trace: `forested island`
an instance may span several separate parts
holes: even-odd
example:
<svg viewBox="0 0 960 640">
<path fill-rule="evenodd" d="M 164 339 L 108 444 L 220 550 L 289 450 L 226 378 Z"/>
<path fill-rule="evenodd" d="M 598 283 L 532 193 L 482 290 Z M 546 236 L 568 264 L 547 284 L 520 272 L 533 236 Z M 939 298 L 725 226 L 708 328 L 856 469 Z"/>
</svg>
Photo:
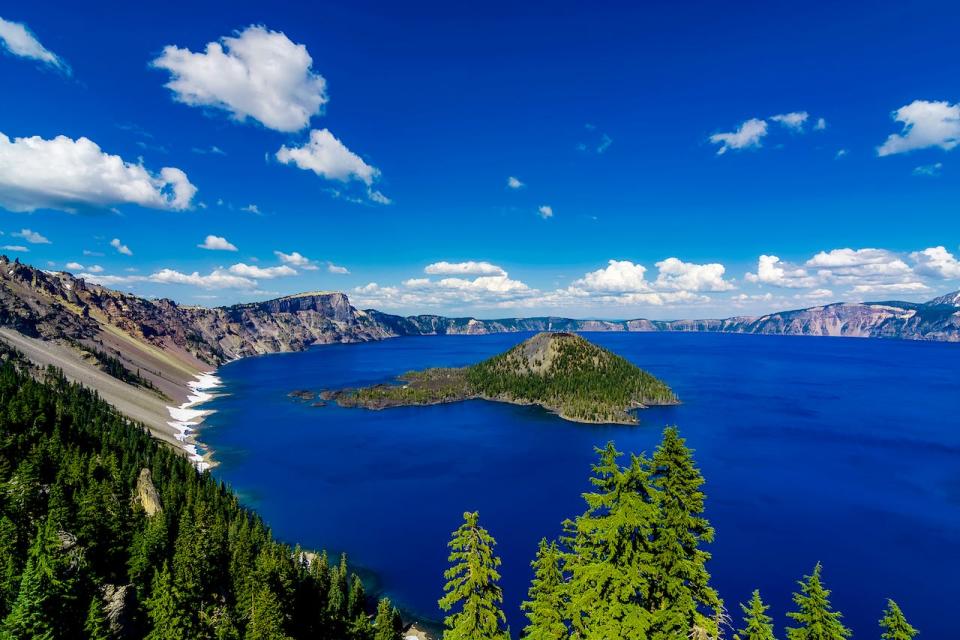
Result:
<svg viewBox="0 0 960 640">
<path fill-rule="evenodd" d="M 579 335 L 563 332 L 544 332 L 531 337 L 508 351 L 472 366 L 460 368 L 434 368 L 406 373 L 398 379 L 401 384 L 383 384 L 357 389 L 350 389 L 324 394 L 343 406 L 376 409 L 404 406 L 426 405 L 480 399 L 519 404 L 539 405 L 565 419 L 578 422 L 635 424 L 638 420 L 630 411 L 654 405 L 669 405 L 678 403 L 676 395 L 664 382 L 621 357 L 588 341 Z"/>
</svg>

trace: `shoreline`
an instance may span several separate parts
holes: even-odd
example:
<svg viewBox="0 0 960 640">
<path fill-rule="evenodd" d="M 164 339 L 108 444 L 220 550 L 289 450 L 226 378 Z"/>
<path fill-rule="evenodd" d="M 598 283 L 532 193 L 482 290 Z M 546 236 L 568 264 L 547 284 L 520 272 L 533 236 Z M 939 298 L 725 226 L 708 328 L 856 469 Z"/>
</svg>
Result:
<svg viewBox="0 0 960 640">
<path fill-rule="evenodd" d="M 218 464 L 213 458 L 213 452 L 197 440 L 198 428 L 209 415 L 214 414 L 214 410 L 193 408 L 199 405 L 205 404 L 219 395 L 214 391 L 222 386 L 222 380 L 215 375 L 217 370 L 198 373 L 193 380 L 187 382 L 188 395 L 186 401 L 180 405 L 166 407 L 171 419 L 167 424 L 176 431 L 174 437 L 186 453 L 188 458 L 200 472 L 214 468 Z"/>
</svg>

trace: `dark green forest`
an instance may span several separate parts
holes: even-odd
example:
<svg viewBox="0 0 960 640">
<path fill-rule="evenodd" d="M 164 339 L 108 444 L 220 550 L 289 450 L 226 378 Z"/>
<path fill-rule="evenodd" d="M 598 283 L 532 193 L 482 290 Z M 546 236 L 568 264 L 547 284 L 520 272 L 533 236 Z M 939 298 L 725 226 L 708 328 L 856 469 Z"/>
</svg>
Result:
<svg viewBox="0 0 960 640">
<path fill-rule="evenodd" d="M 156 441 L 89 390 L 68 382 L 57 370 L 32 371 L 12 353 L 6 351 L 0 371 L 0 638 L 103 638 L 118 637 L 163 640 L 208 638 L 366 640 L 394 640 L 400 636 L 400 614 L 386 601 L 370 603 L 359 578 L 351 572 L 344 557 L 331 565 L 325 554 L 314 555 L 276 541 L 260 518 L 240 505 L 236 496 L 208 474 L 199 474 L 188 460 Z M 138 478 L 148 469 L 160 505 L 149 516 L 138 496 Z"/>
</svg>

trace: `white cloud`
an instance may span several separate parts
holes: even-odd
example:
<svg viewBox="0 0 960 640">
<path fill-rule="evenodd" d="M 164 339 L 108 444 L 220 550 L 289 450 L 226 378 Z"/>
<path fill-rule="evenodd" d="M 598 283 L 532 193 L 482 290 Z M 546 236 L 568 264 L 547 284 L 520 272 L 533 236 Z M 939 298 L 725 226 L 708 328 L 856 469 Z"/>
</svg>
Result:
<svg viewBox="0 0 960 640">
<path fill-rule="evenodd" d="M 774 255 L 761 255 L 758 260 L 757 273 L 747 273 L 744 278 L 749 282 L 788 288 L 805 288 L 815 286 L 818 281 L 802 268 L 790 265 L 781 261 L 779 257 Z"/>
<path fill-rule="evenodd" d="M 257 204 L 249 204 L 241 208 L 241 211 L 252 213 L 259 215 L 261 212 Z"/>
<path fill-rule="evenodd" d="M 752 147 L 760 147 L 762 138 L 768 134 L 768 126 L 765 120 L 753 118 L 742 123 L 735 132 L 719 133 L 709 137 L 710 142 L 721 145 L 717 152 L 719 156 L 731 149 L 737 150 Z"/>
<path fill-rule="evenodd" d="M 294 164 L 301 169 L 310 170 L 327 179 L 345 182 L 357 179 L 370 187 L 380 171 L 365 162 L 358 156 L 345 147 L 327 128 L 320 130 L 312 129 L 309 140 L 304 146 L 288 148 L 285 144 L 276 154 L 277 160 L 285 164 Z"/>
<path fill-rule="evenodd" d="M 81 252 L 85 256 L 89 256 L 100 257 L 104 256 L 104 252 L 94 251 L 85 249 Z"/>
<path fill-rule="evenodd" d="M 924 292 L 930 289 L 927 285 L 919 282 L 905 282 L 903 283 L 879 284 L 870 284 L 856 285 L 852 290 L 853 293 L 861 294 L 862 293 L 909 293 Z"/>
<path fill-rule="evenodd" d="M 658 270 L 658 276 L 654 284 L 655 288 L 662 289 L 692 291 L 727 291 L 733 289 L 734 285 L 723 278 L 725 271 L 724 265 L 718 263 L 702 264 L 686 263 L 674 257 L 655 263 Z"/>
<path fill-rule="evenodd" d="M 167 284 L 181 284 L 195 286 L 206 289 L 236 288 L 241 289 L 252 289 L 256 287 L 256 282 L 246 277 L 229 273 L 219 268 L 206 275 L 201 275 L 196 271 L 189 274 L 166 268 L 151 275 L 146 279 L 151 282 Z M 135 276 L 129 276 L 127 281 L 135 281 L 143 279 Z"/>
<path fill-rule="evenodd" d="M 274 251 L 274 255 L 284 264 L 290 265 L 310 271 L 318 269 L 317 265 L 313 263 L 310 259 L 295 251 L 289 254 L 284 253 L 280 251 Z"/>
<path fill-rule="evenodd" d="M 923 275 L 945 279 L 960 279 L 960 261 L 943 246 L 936 246 L 909 254 L 915 265 L 915 271 Z"/>
<path fill-rule="evenodd" d="M 552 206 L 548 205 L 541 205 L 538 209 L 538 214 L 544 219 L 548 219 L 553 217 L 554 213 Z"/>
<path fill-rule="evenodd" d="M 74 272 L 80 272 L 85 271 L 91 274 L 98 274 L 104 271 L 103 267 L 99 265 L 91 265 L 87 267 L 80 263 L 76 262 L 69 262 L 65 264 L 65 269 Z"/>
<path fill-rule="evenodd" d="M 456 263 L 452 263 L 445 261 L 440 261 L 429 265 L 425 267 L 424 272 L 429 275 L 488 275 L 505 276 L 506 272 L 503 268 L 485 261 L 468 261 Z"/>
<path fill-rule="evenodd" d="M 824 117 L 820 117 L 817 121 L 814 126 L 814 130 L 819 131 L 824 131 L 827 127 L 827 123 Z"/>
<path fill-rule="evenodd" d="M 122 244 L 118 238 L 111 239 L 110 245 L 117 250 L 118 253 L 128 256 L 132 256 L 133 252 L 131 251 L 127 245 Z"/>
<path fill-rule="evenodd" d="M 17 232 L 12 233 L 11 236 L 21 238 L 31 244 L 51 244 L 51 241 L 39 233 L 26 228 L 24 228 Z"/>
<path fill-rule="evenodd" d="M 526 185 L 522 181 L 517 178 L 513 176 L 509 176 L 507 180 L 507 184 L 508 188 L 513 189 L 521 189 Z"/>
<path fill-rule="evenodd" d="M 620 261 L 610 259 L 607 267 L 585 274 L 581 279 L 574 281 L 573 286 L 586 290 L 623 293 L 628 292 L 646 292 L 651 290 L 651 285 L 645 278 L 646 267 L 626 260 Z"/>
<path fill-rule="evenodd" d="M 351 273 L 346 267 L 336 265 L 332 263 L 328 263 L 327 269 L 329 273 L 333 274 L 342 275 L 346 275 Z"/>
<path fill-rule="evenodd" d="M 809 113 L 805 112 L 792 112 L 784 114 L 775 115 L 770 118 L 772 121 L 776 122 L 789 129 L 797 131 L 802 131 L 804 125 L 809 117 Z"/>
<path fill-rule="evenodd" d="M 152 62 L 153 66 L 170 72 L 172 78 L 165 86 L 172 91 L 176 100 L 188 105 L 224 109 L 237 121 L 253 118 L 269 128 L 285 132 L 295 132 L 307 127 L 312 116 L 318 114 L 327 100 L 325 79 L 312 70 L 312 59 L 304 45 L 293 43 L 284 33 L 267 30 L 264 26 L 253 25 L 238 33 L 207 44 L 203 53 L 197 53 L 171 45 L 165 47 L 161 55 Z"/>
<path fill-rule="evenodd" d="M 42 208 L 58 209 L 72 212 L 83 207 L 104 207 L 120 204 L 133 204 L 156 209 L 183 210 L 188 208 L 197 190 L 181 169 L 166 166 L 157 174 L 150 173 L 143 165 L 126 162 L 119 156 L 104 153 L 97 144 L 84 137 L 74 140 L 63 135 L 47 141 L 39 136 L 11 139 L 0 132 L 0 206 L 16 212 L 27 212 Z"/>
<path fill-rule="evenodd" d="M 931 164 L 918 166 L 914 168 L 912 175 L 932 177 L 939 176 L 943 165 L 941 162 Z"/>
<path fill-rule="evenodd" d="M 39 61 L 70 75 L 70 68 L 61 58 L 44 47 L 35 36 L 24 24 L 5 20 L 0 17 L 0 42 L 7 51 L 13 55 Z"/>
<path fill-rule="evenodd" d="M 946 101 L 933 102 L 915 99 L 911 104 L 901 107 L 892 114 L 893 120 L 904 123 L 900 134 L 891 134 L 877 150 L 879 157 L 930 147 L 938 147 L 945 150 L 950 150 L 960 144 L 960 103 L 951 105 Z"/>
<path fill-rule="evenodd" d="M 29 252 L 29 249 L 27 247 L 20 245 L 3 245 L 0 249 L 8 251 L 17 252 Z"/>
<path fill-rule="evenodd" d="M 817 275 L 822 282 L 827 283 L 864 285 L 901 283 L 914 281 L 915 277 L 910 267 L 896 254 L 888 250 L 869 248 L 860 249 L 842 248 L 825 252 L 821 251 L 805 263 L 806 266 L 817 270 Z"/>
<path fill-rule="evenodd" d="M 297 271 L 289 266 L 283 265 L 268 268 L 264 268 L 253 265 L 249 265 L 242 263 L 233 264 L 229 269 L 229 273 L 239 276 L 256 279 L 271 279 L 279 277 L 297 275 Z"/>
<path fill-rule="evenodd" d="M 238 251 L 237 247 L 231 243 L 224 237 L 212 235 L 207 235 L 203 243 L 196 245 L 200 248 L 208 250 L 233 251 Z"/>
<path fill-rule="evenodd" d="M 836 152 L 835 157 L 836 159 L 840 159 L 848 154 L 848 150 L 846 149 L 840 149 Z"/>
</svg>

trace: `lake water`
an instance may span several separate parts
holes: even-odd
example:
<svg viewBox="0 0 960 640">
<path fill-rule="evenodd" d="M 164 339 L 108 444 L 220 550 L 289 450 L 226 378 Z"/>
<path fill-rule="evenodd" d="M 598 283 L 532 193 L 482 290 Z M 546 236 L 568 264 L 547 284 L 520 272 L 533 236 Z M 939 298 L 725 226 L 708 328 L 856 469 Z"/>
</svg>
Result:
<svg viewBox="0 0 960 640">
<path fill-rule="evenodd" d="M 531 573 L 529 566 L 540 538 L 557 536 L 562 520 L 581 513 L 594 447 L 613 439 L 622 452 L 653 451 L 664 425 L 678 424 L 707 480 L 708 514 L 717 531 L 710 568 L 716 586 L 739 623 L 739 603 L 758 587 L 772 606 L 780 637 L 796 581 L 821 560 L 834 603 L 859 637 L 878 637 L 877 622 L 887 597 L 894 597 L 925 639 L 956 638 L 952 615 L 960 590 L 960 438 L 960 345 L 877 340 L 701 334 L 593 333 L 585 336 L 659 376 L 674 388 L 684 404 L 640 412 L 640 426 L 598 426 L 569 423 L 536 408 L 475 401 L 451 405 L 371 411 L 330 406 L 316 408 L 286 397 L 291 390 L 337 388 L 386 381 L 405 371 L 430 366 L 465 365 L 500 352 L 529 336 L 524 334 L 404 338 L 359 345 L 322 346 L 306 352 L 245 359 L 223 367 L 219 374 L 229 395 L 215 400 L 201 436 L 222 464 L 214 471 L 262 514 L 281 540 L 348 553 L 352 562 L 375 572 L 378 588 L 421 617 L 438 618 L 449 535 L 466 510 L 479 510 L 482 522 L 499 542 L 507 613 L 515 635 L 525 623 L 519 610 Z"/>
</svg>

